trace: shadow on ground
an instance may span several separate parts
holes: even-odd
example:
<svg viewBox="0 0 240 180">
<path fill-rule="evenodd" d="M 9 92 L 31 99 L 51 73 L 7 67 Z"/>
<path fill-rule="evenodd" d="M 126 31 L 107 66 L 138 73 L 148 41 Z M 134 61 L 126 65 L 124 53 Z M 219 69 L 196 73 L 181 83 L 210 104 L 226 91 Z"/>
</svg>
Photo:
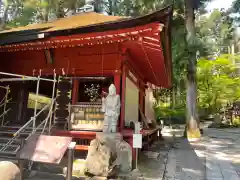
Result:
<svg viewBox="0 0 240 180">
<path fill-rule="evenodd" d="M 187 179 L 198 180 L 239 180 L 240 170 L 240 133 L 215 130 L 205 130 L 203 138 L 199 142 L 191 143 L 186 139 L 178 136 L 171 137 L 174 133 L 169 131 L 163 141 L 159 141 L 153 144 L 153 145 L 147 152 L 141 152 L 139 159 L 139 169 L 145 179 L 161 179 L 166 180 L 170 179 L 189 180 Z"/>
</svg>

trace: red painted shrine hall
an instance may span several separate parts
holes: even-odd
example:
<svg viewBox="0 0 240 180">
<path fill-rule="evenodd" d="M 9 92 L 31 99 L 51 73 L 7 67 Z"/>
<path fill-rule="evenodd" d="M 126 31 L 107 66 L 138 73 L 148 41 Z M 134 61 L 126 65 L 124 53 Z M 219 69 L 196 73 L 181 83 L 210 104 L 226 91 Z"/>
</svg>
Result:
<svg viewBox="0 0 240 180">
<path fill-rule="evenodd" d="M 143 116 L 149 114 L 148 92 L 152 85 L 159 87 L 170 87 L 172 78 L 171 49 L 171 28 L 172 8 L 170 6 L 143 17 L 133 18 L 112 16 L 108 16 L 91 12 L 83 13 L 46 23 L 30 25 L 0 32 L 0 56 L 1 62 L 0 71 L 4 72 L 31 76 L 52 77 L 54 72 L 65 81 L 70 83 L 70 86 L 62 90 L 62 93 L 67 92 L 71 102 L 62 100 L 58 102 L 61 111 L 57 108 L 57 112 L 61 114 L 53 119 L 56 126 L 52 132 L 54 134 L 71 136 L 77 139 L 77 149 L 82 150 L 87 150 L 89 140 L 93 139 L 96 133 L 102 129 L 102 123 L 104 116 L 101 112 L 101 95 L 103 90 L 107 91 L 110 84 L 114 83 L 121 98 L 121 111 L 119 122 L 118 130 L 129 143 L 132 143 L 132 135 L 131 122 L 144 121 Z M 20 83 L 19 82 L 10 84 L 12 96 L 21 105 L 21 109 L 16 111 L 18 123 L 22 124 L 26 123 L 27 112 L 27 103 L 30 93 L 34 93 L 36 84 L 27 81 Z M 147 144 L 156 136 L 157 128 L 148 124 L 142 131 Z M 45 82 L 40 82 L 39 93 L 46 96 L 51 96 L 52 86 Z M 57 90 L 61 91 L 60 87 L 57 83 Z M 66 118 L 59 118 L 63 116 Z"/>
</svg>

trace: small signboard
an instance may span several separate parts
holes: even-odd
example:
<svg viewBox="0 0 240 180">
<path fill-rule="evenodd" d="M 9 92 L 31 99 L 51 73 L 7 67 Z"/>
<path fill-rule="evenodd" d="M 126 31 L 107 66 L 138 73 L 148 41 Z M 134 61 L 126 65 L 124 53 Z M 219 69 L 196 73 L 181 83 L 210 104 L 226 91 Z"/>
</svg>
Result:
<svg viewBox="0 0 240 180">
<path fill-rule="evenodd" d="M 63 156 L 66 151 L 72 140 L 72 138 L 70 137 L 53 136 L 41 135 L 32 135 L 27 141 L 24 145 L 22 149 L 20 151 L 18 155 L 20 159 L 24 159 L 33 161 L 37 162 L 50 163 L 59 164 Z"/>
<path fill-rule="evenodd" d="M 142 134 L 133 134 L 133 148 L 137 148 L 141 149 L 142 147 Z"/>
</svg>

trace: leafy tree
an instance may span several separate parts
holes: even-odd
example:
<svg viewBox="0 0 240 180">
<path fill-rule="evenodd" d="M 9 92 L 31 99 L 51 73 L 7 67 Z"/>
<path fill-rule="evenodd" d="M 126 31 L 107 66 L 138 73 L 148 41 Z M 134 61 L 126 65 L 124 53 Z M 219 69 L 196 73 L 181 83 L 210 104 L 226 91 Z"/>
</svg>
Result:
<svg viewBox="0 0 240 180">
<path fill-rule="evenodd" d="M 33 3 L 27 2 L 21 4 L 22 8 L 19 13 L 19 14 L 14 17 L 16 18 L 13 18 L 7 22 L 7 28 L 10 28 L 20 26 L 24 26 L 29 24 L 33 22 L 34 22 L 34 17 L 36 14 L 36 2 Z"/>
<path fill-rule="evenodd" d="M 231 42 L 233 38 L 234 27 L 233 26 L 233 18 L 230 17 L 230 12 L 229 12 L 225 10 L 220 10 L 216 9 L 209 15 L 211 16 L 200 16 L 196 22 L 197 34 L 202 44 L 204 43 L 207 50 L 208 55 L 217 57 L 221 54 L 225 54 L 228 53 L 228 47 Z"/>
<path fill-rule="evenodd" d="M 26 25 L 31 23 L 42 22 L 47 22 L 51 17 L 54 18 L 59 18 L 64 17 L 69 13 L 73 14 L 75 13 L 77 8 L 79 8 L 83 6 L 85 2 L 84 0 L 70 0 L 66 1 L 60 0 L 3 0 L 5 1 L 0 1 L 0 10 L 3 10 L 0 14 L 0 29 L 5 28 L 7 24 L 8 28 Z"/>
<path fill-rule="evenodd" d="M 187 96 L 186 101 L 187 113 L 186 120 L 187 124 L 186 128 L 187 132 L 194 131 L 194 132 L 198 130 L 198 125 L 197 108 L 197 104 L 196 97 L 197 99 L 196 80 L 196 38 L 195 25 L 195 21 L 194 4 L 192 0 L 185 0 L 185 4 L 186 12 L 185 10 L 186 22 L 186 33 L 187 31 L 186 38 L 186 43 L 188 51 L 188 56 L 187 77 Z"/>
<path fill-rule="evenodd" d="M 232 5 L 232 7 L 231 11 L 234 13 L 239 13 L 240 11 L 240 0 L 235 0 Z"/>
<path fill-rule="evenodd" d="M 185 0 L 185 11 L 186 39 L 186 44 L 188 55 L 187 73 L 186 86 L 186 106 L 187 110 L 186 123 L 186 132 L 188 137 L 199 137 L 200 135 L 199 126 L 199 122 L 197 110 L 197 95 L 196 74 L 196 66 L 197 50 L 198 46 L 197 46 L 195 22 L 195 12 L 200 6 L 204 4 L 205 1 L 197 0 L 199 1 L 189 0 Z"/>
<path fill-rule="evenodd" d="M 208 109 L 208 113 L 218 113 L 220 109 L 224 106 L 229 105 L 236 101 L 240 99 L 240 91 L 239 87 L 240 79 L 238 75 L 236 74 L 237 70 L 236 64 L 233 63 L 233 58 L 239 59 L 230 55 L 222 55 L 215 60 L 204 59 L 200 59 L 197 64 L 198 89 L 199 96 L 198 97 L 198 101 L 201 108 Z"/>
<path fill-rule="evenodd" d="M 15 0 L 17 1 L 11 0 L 0 0 L 0 29 L 5 28 L 6 24 L 9 20 L 13 19 L 19 14 L 19 10 L 20 12 L 22 5 L 21 7 L 22 1 L 20 0 Z"/>
</svg>

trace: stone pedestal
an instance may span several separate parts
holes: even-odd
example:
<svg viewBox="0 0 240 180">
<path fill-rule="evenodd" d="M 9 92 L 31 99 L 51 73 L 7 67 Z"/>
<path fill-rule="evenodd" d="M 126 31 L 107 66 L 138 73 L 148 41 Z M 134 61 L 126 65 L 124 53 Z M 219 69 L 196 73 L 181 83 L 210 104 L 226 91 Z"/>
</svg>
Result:
<svg viewBox="0 0 240 180">
<path fill-rule="evenodd" d="M 86 161 L 86 167 L 85 172 L 92 175 L 97 176 L 102 176 L 106 177 L 114 175 L 122 171 L 127 172 L 131 171 L 132 153 L 130 145 L 126 143 L 126 142 L 122 140 L 122 135 L 119 133 L 97 133 L 96 135 L 96 139 L 92 140 L 89 149 Z"/>
</svg>

